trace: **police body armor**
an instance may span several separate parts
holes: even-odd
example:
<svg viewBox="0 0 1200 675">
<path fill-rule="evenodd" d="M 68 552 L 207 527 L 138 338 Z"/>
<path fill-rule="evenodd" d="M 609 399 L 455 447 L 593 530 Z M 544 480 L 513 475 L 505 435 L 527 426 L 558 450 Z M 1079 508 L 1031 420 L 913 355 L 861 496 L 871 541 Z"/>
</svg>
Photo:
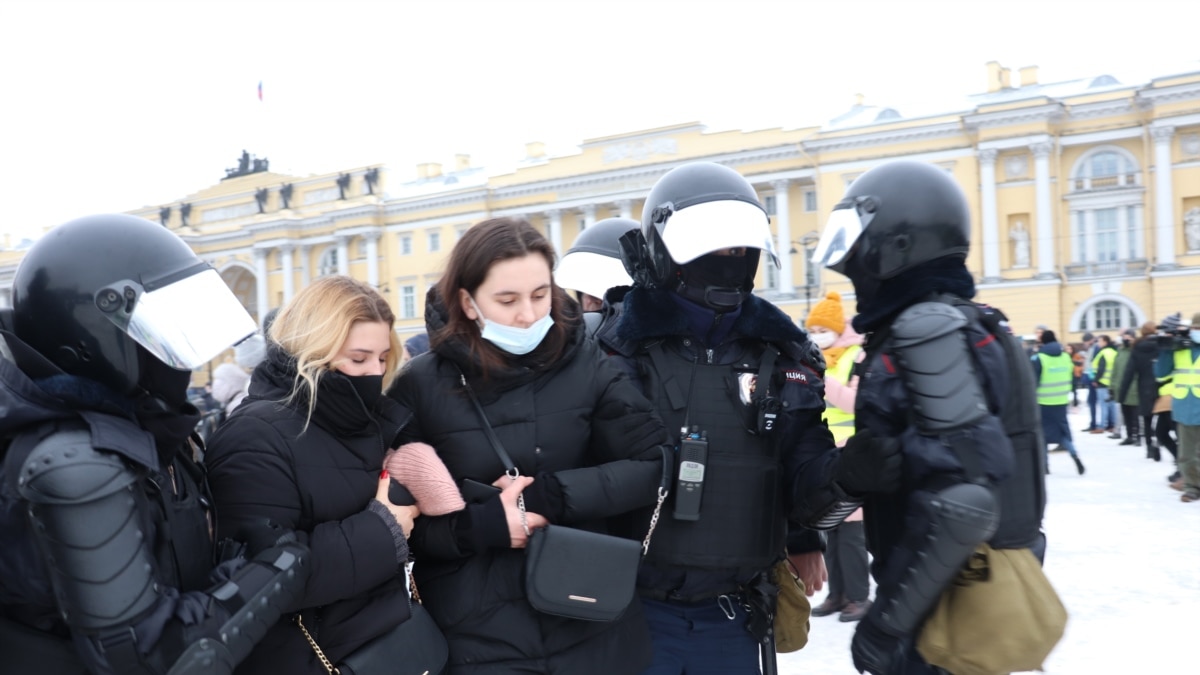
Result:
<svg viewBox="0 0 1200 675">
<path fill-rule="evenodd" d="M 699 517 L 695 522 L 670 517 L 678 491 L 673 489 L 646 558 L 649 565 L 712 568 L 765 569 L 771 565 L 785 548 L 786 522 L 782 517 L 784 498 L 779 445 L 770 433 L 751 434 L 747 427 L 758 415 L 739 399 L 739 379 L 758 377 L 757 387 L 768 387 L 759 375 L 763 354 L 744 353 L 731 364 L 708 364 L 704 354 L 689 355 L 693 341 L 685 338 L 675 354 L 666 353 L 668 349 L 662 342 L 652 344 L 636 355 L 640 366 L 647 375 L 646 393 L 660 413 L 667 428 L 677 434 L 686 425 L 706 434 L 708 447 Z"/>
</svg>

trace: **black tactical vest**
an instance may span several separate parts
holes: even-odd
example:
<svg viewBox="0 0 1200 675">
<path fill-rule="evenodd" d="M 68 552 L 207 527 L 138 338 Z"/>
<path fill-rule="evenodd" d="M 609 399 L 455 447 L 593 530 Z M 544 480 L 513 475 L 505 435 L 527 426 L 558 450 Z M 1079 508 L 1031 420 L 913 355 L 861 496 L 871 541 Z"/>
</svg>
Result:
<svg viewBox="0 0 1200 675">
<path fill-rule="evenodd" d="M 636 355 L 641 372 L 645 373 L 645 390 L 677 444 L 684 425 L 705 433 L 709 445 L 699 520 L 689 521 L 674 519 L 675 482 L 678 475 L 678 452 L 672 478 L 672 492 L 663 509 L 646 560 L 653 566 L 681 566 L 718 569 L 738 568 L 763 569 L 771 565 L 784 550 L 786 530 L 780 446 L 777 435 L 751 433 L 749 426 L 755 415 L 740 397 L 739 386 L 759 372 L 762 354 L 744 353 L 728 365 L 708 364 L 703 355 L 693 361 L 691 355 L 654 343 Z M 683 348 L 691 347 L 691 341 L 684 339 Z"/>
</svg>

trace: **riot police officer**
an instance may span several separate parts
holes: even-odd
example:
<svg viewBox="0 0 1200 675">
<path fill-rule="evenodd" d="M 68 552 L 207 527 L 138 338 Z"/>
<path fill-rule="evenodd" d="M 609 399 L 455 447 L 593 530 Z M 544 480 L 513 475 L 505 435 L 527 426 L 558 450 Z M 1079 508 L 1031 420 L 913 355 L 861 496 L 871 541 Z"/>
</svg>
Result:
<svg viewBox="0 0 1200 675">
<path fill-rule="evenodd" d="M 859 313 L 851 323 L 867 340 L 856 404 L 856 438 L 868 433 L 901 439 L 905 468 L 901 489 L 867 498 L 864 509 L 868 546 L 873 555 L 872 571 L 878 585 L 876 601 L 858 627 L 851 646 L 855 668 L 877 675 L 938 673 L 911 646 L 922 621 L 979 543 L 990 542 L 993 547 L 1044 549 L 1040 526 L 1044 504 L 1044 460 L 1031 374 L 1001 312 L 969 301 L 976 291 L 965 261 L 970 241 L 969 211 L 963 193 L 945 171 L 930 164 L 904 160 L 874 167 L 855 180 L 835 207 L 812 259 L 846 276 L 854 283 Z"/>
<path fill-rule="evenodd" d="M 245 557 L 229 555 L 219 565 L 209 495 L 192 436 L 199 414 L 185 397 L 192 370 L 254 332 L 255 324 L 217 273 L 173 233 L 149 221 L 125 215 L 100 215 L 73 220 L 48 232 L 25 255 L 14 276 L 12 330 L 2 335 L 13 356 L 0 362 L 0 434 L 6 451 L 0 477 L 0 639 L 5 671 L 48 673 L 228 673 L 291 602 L 307 576 L 307 549 L 265 524 Z"/>
<path fill-rule="evenodd" d="M 558 264 L 554 274 L 556 283 L 566 290 L 575 291 L 576 297 L 584 312 L 596 312 L 601 309 L 603 300 L 608 289 L 629 285 L 631 280 L 623 265 L 620 255 L 619 239 L 626 233 L 639 228 L 638 222 L 627 218 L 609 218 L 597 222 L 582 232 Z"/>
<path fill-rule="evenodd" d="M 622 257 L 634 284 L 596 334 L 602 346 L 625 364 L 675 436 L 676 458 L 670 495 L 637 582 L 654 641 L 653 675 L 713 672 L 736 675 L 759 672 L 760 646 L 766 671 L 773 672 L 774 648 L 769 636 L 771 603 L 763 583 L 764 571 L 783 558 L 786 546 L 812 593 L 826 580 L 820 536 L 812 529 L 788 528 L 789 522 L 827 530 L 857 508 L 859 497 L 899 480 L 898 446 L 887 441 L 859 444 L 839 454 L 823 419 L 823 357 L 804 332 L 774 306 L 751 293 L 761 255 L 776 263 L 768 218 L 751 184 L 736 171 L 716 163 L 700 162 L 677 166 L 659 179 L 647 198 L 640 228 L 622 237 Z M 644 533 L 650 516 L 647 511 L 633 518 L 632 533 Z"/>
</svg>

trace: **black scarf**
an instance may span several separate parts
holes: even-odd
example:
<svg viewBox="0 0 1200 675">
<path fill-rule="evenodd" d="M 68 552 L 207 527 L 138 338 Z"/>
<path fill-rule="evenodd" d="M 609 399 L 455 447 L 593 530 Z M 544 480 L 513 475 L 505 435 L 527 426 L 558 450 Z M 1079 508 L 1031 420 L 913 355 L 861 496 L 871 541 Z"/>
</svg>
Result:
<svg viewBox="0 0 1200 675">
<path fill-rule="evenodd" d="M 976 292 L 974 282 L 962 259 L 954 256 L 935 260 L 906 271 L 880 284 L 874 292 L 869 292 L 855 284 L 858 300 L 857 307 L 858 313 L 852 320 L 852 327 L 860 333 L 865 334 L 889 323 L 891 318 L 909 306 L 934 293 L 945 293 L 968 299 L 973 298 Z"/>
</svg>

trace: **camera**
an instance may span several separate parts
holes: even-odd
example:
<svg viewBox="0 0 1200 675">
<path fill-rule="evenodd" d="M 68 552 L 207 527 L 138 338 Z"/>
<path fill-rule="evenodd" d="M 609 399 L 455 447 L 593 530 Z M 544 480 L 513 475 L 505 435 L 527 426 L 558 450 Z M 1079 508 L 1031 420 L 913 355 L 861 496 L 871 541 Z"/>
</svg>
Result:
<svg viewBox="0 0 1200 675">
<path fill-rule="evenodd" d="M 1158 325 L 1155 337 L 1158 348 L 1162 351 L 1175 351 L 1192 348 L 1196 343 L 1190 339 L 1188 326 L 1169 325 Z"/>
</svg>

